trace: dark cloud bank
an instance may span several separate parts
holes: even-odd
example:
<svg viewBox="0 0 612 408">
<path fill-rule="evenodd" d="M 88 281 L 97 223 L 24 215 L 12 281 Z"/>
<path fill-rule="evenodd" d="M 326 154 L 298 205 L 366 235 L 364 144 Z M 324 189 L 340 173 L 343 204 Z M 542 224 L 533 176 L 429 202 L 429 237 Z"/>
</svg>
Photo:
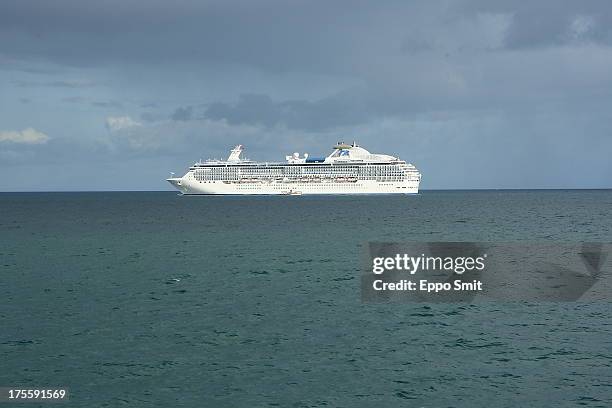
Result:
<svg viewBox="0 0 612 408">
<path fill-rule="evenodd" d="M 275 159 L 296 148 L 322 153 L 338 138 L 355 139 L 370 149 L 400 154 L 423 169 L 425 188 L 610 187 L 612 170 L 606 152 L 612 151 L 612 123 L 607 109 L 612 102 L 612 3 L 601 1 L 439 1 L 433 2 L 297 1 L 108 1 L 104 2 L 7 0 L 0 4 L 0 77 L 5 93 L 6 130 L 15 131 L 33 127 L 49 134 L 50 142 L 43 146 L 0 144 L 2 175 L 0 189 L 21 188 L 14 181 L 17 173 L 29 181 L 19 185 L 34 189 L 46 188 L 27 176 L 26 160 L 53 161 L 56 171 L 69 161 L 72 169 L 86 168 L 91 160 L 124 170 L 134 164 L 136 188 L 162 188 L 165 171 L 178 170 L 201 155 L 221 156 L 229 143 L 245 143 L 255 158 Z M 117 178 L 112 171 L 96 182 L 99 188 L 114 188 Z M 57 188 L 84 188 L 77 179 L 69 178 Z M 105 129 L 109 116 L 117 125 L 113 131 Z M 148 161 L 156 173 L 135 165 Z"/>
</svg>

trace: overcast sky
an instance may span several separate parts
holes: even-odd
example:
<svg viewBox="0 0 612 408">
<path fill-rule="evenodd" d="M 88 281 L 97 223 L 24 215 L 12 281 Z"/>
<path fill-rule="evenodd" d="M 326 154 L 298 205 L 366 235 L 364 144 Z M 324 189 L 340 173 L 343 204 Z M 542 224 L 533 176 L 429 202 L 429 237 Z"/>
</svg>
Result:
<svg viewBox="0 0 612 408">
<path fill-rule="evenodd" d="M 201 158 L 225 157 L 232 145 L 243 143 L 250 159 L 280 160 L 293 151 L 325 155 L 336 141 L 355 141 L 372 152 L 397 155 L 417 166 L 423 174 L 422 188 L 612 188 L 612 3 L 608 1 L 367 1 L 165 1 L 3 0 L 0 4 L 0 191 L 35 190 L 166 190 L 169 171 L 183 174 L 188 165 Z"/>
</svg>

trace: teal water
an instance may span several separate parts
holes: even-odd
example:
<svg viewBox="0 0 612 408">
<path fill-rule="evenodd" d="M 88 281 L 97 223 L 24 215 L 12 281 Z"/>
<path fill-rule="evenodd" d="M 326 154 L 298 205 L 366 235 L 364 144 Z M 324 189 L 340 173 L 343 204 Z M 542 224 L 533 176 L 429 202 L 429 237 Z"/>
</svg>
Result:
<svg viewBox="0 0 612 408">
<path fill-rule="evenodd" d="M 612 406 L 612 306 L 608 303 L 377 304 L 360 303 L 359 266 L 362 247 L 367 241 L 612 241 L 612 191 L 426 191 L 415 197 L 182 197 L 172 193 L 0 193 L 0 386 L 68 386 L 72 395 L 69 406 L 317 407 L 382 406 L 450 407 L 578 406 L 605 407 Z"/>
</svg>

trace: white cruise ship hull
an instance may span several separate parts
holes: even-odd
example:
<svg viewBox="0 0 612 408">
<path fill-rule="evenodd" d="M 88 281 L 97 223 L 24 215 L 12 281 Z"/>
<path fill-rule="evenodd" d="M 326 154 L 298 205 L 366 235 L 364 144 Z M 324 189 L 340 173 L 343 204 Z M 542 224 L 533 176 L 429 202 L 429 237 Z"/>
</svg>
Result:
<svg viewBox="0 0 612 408">
<path fill-rule="evenodd" d="M 371 153 L 354 143 L 350 146 L 339 141 L 331 154 L 324 158 L 311 158 L 305 153 L 301 159 L 298 152 L 286 157 L 286 162 L 256 162 L 241 158 L 242 145 L 237 145 L 231 152 L 227 160 L 209 160 L 205 162 L 196 162 L 184 176 L 167 179 L 173 186 L 185 195 L 310 195 L 317 194 L 340 195 L 371 194 L 417 194 L 421 177 L 414 165 L 389 155 Z"/>
<path fill-rule="evenodd" d="M 360 180 L 356 182 L 312 182 L 308 183 L 294 182 L 287 183 L 281 182 L 230 183 L 222 181 L 200 181 L 182 178 L 171 178 L 167 180 L 184 195 L 295 195 L 332 194 L 332 195 L 345 194 L 418 194 L 419 181 L 389 182 L 381 182 Z"/>
</svg>

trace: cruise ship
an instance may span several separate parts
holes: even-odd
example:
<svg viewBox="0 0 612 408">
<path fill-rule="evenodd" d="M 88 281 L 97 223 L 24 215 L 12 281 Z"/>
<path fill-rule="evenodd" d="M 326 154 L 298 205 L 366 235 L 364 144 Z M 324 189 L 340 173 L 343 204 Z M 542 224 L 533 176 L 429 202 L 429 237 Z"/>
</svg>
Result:
<svg viewBox="0 0 612 408">
<path fill-rule="evenodd" d="M 418 194 L 421 175 L 414 165 L 393 156 L 382 154 L 373 154 L 355 143 L 349 144 L 339 142 L 333 148 L 333 152 L 326 157 L 314 158 L 305 153 L 302 158 L 298 152 L 288 156 L 285 162 L 256 162 L 242 158 L 243 146 L 239 145 L 232 149 L 227 160 L 211 160 L 195 162 L 183 177 L 173 177 L 166 179 L 184 195 L 263 195 L 350 194 Z"/>
</svg>

